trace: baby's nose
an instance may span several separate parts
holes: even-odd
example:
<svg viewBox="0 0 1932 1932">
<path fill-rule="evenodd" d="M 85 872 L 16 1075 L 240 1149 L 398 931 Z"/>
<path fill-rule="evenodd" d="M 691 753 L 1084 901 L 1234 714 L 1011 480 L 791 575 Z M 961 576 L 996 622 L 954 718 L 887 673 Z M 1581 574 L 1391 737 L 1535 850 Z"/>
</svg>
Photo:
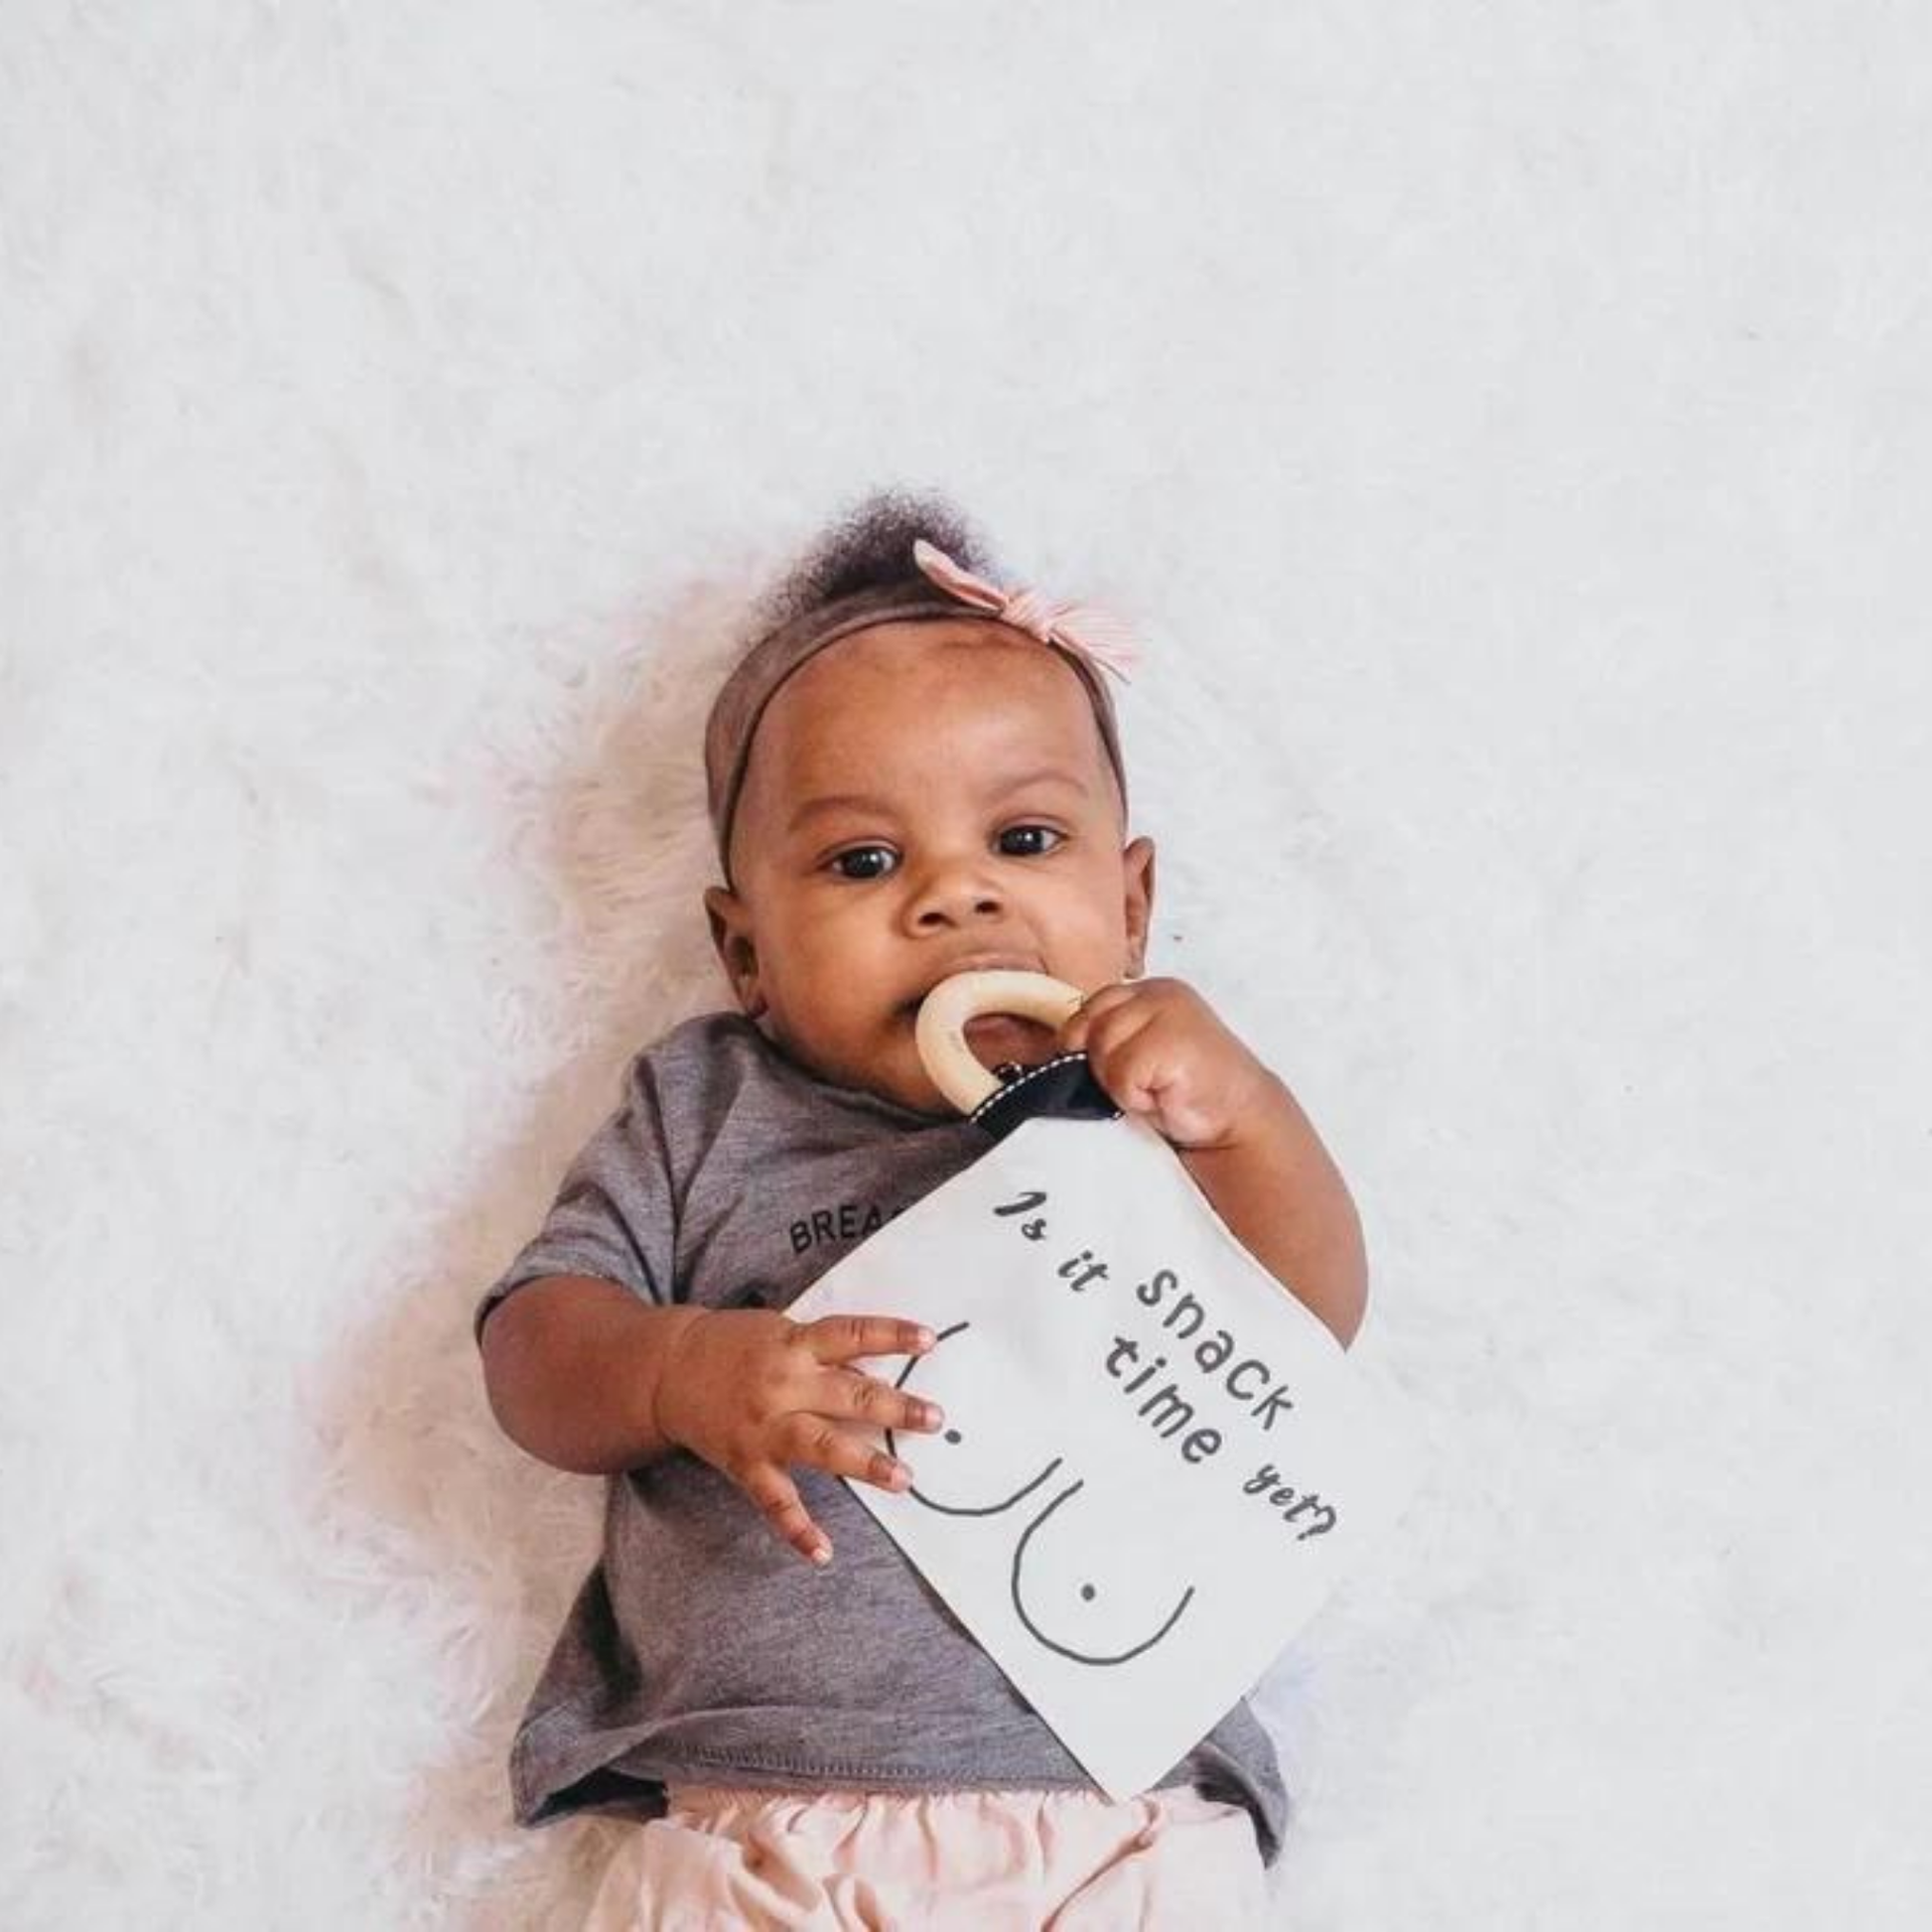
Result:
<svg viewBox="0 0 1932 1932">
<path fill-rule="evenodd" d="M 932 926 L 966 917 L 983 917 L 1004 910 L 1005 897 L 983 868 L 975 864 L 957 863 L 935 867 L 917 889 L 913 910 L 914 921 L 921 926 Z"/>
</svg>

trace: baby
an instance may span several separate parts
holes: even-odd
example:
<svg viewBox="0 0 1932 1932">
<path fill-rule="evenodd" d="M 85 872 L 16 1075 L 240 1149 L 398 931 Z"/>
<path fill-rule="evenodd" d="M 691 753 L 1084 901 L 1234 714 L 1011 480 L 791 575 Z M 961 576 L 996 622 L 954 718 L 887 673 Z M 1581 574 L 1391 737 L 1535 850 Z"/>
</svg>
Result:
<svg viewBox="0 0 1932 1932">
<path fill-rule="evenodd" d="M 944 1429 L 938 1408 L 852 1364 L 925 1351 L 933 1335 L 890 1313 L 794 1323 L 784 1309 L 865 1234 L 970 1164 L 988 1144 L 938 1093 L 915 1048 L 914 1018 L 929 989 L 960 970 L 1022 967 L 1071 983 L 1087 997 L 1063 1030 L 992 1015 L 970 1024 L 968 1044 L 999 1072 L 1078 1049 L 1115 1103 L 1164 1134 L 1235 1236 L 1347 1344 L 1366 1301 L 1361 1230 L 1345 1184 L 1289 1090 L 1182 981 L 1142 978 L 1153 902 L 1154 845 L 1128 836 L 1125 774 L 1098 615 L 989 583 L 968 537 L 945 507 L 885 496 L 830 535 L 766 605 L 766 628 L 716 697 L 705 746 L 722 883 L 704 894 L 711 933 L 738 1007 L 679 1025 L 630 1062 L 621 1106 L 571 1164 L 546 1223 L 482 1300 L 476 1318 L 490 1406 L 510 1439 L 553 1466 L 609 1476 L 604 1547 L 535 1689 L 510 1754 L 515 1817 L 526 1826 L 593 1811 L 639 1821 L 600 1888 L 591 1926 L 1238 1926 L 1258 1922 L 1262 1864 L 1278 1853 L 1288 1805 L 1271 1743 L 1244 1700 L 1153 1790 L 1125 1803 L 1104 1796 L 838 1479 L 905 1489 L 911 1471 L 876 1443 Z"/>
</svg>

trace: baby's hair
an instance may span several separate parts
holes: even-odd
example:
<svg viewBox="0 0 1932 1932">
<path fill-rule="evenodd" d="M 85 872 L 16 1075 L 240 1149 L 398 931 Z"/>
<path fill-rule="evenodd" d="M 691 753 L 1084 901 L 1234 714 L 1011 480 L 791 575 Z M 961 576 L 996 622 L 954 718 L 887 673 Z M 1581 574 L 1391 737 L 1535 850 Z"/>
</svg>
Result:
<svg viewBox="0 0 1932 1932">
<path fill-rule="evenodd" d="M 987 551 L 959 508 L 939 494 L 888 489 L 877 491 L 842 513 L 819 535 L 759 604 L 751 628 L 754 635 L 763 635 L 806 614 L 862 591 L 899 586 L 925 591 L 929 584 L 912 558 L 913 540 L 923 537 L 968 569 L 985 575 L 993 569 Z"/>
</svg>

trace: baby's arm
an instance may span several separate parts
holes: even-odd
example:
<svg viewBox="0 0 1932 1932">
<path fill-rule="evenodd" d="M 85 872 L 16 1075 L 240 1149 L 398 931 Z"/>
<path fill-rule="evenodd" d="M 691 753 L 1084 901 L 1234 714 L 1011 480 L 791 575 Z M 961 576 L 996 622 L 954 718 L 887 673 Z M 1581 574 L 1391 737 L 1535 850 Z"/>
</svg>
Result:
<svg viewBox="0 0 1932 1932">
<path fill-rule="evenodd" d="M 498 1424 L 516 1445 L 546 1463 L 578 1474 L 614 1473 L 655 1459 L 670 1448 L 656 1422 L 656 1396 L 665 1356 L 679 1331 L 703 1311 L 695 1309 L 653 1307 L 617 1283 L 586 1276 L 553 1276 L 531 1282 L 499 1304 L 483 1325 L 482 1345 L 486 1392 Z"/>
<path fill-rule="evenodd" d="M 1222 1219 L 1244 1246 L 1347 1346 L 1359 1329 L 1366 1303 L 1366 1258 L 1360 1220 L 1345 1181 L 1287 1085 L 1271 1073 L 1271 1085 L 1242 1137 L 1221 1146 L 1178 1149 L 1180 1159 Z"/>
<path fill-rule="evenodd" d="M 1122 1109 L 1145 1118 L 1171 1143 L 1223 1221 L 1256 1259 L 1323 1321 L 1345 1348 L 1359 1328 L 1367 1297 L 1366 1261 L 1359 1217 L 1343 1177 L 1285 1082 L 1254 1055 L 1192 988 L 1173 978 L 1111 985 L 1090 995 L 1059 1035 L 1062 1048 L 1087 1051 L 1096 1077 Z"/>
<path fill-rule="evenodd" d="M 783 1538 L 816 1563 L 830 1561 L 830 1544 L 803 1506 L 787 1468 L 801 1463 L 898 1490 L 909 1485 L 909 1470 L 843 1425 L 855 1422 L 900 1431 L 934 1431 L 944 1422 L 936 1406 L 845 1365 L 857 1357 L 919 1354 L 934 1344 L 930 1330 L 889 1317 L 827 1316 L 802 1324 L 771 1311 L 653 1307 L 615 1283 L 586 1276 L 555 1276 L 530 1282 L 495 1308 L 484 1323 L 482 1344 L 485 1383 L 492 1412 L 510 1440 L 541 1460 L 577 1473 L 617 1473 L 685 1448 L 739 1483 Z"/>
</svg>

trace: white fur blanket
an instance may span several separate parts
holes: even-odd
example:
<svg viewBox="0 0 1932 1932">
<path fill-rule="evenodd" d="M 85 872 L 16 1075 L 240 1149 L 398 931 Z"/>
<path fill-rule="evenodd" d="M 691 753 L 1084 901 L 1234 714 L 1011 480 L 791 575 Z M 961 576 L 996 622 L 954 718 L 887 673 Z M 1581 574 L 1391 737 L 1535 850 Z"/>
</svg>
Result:
<svg viewBox="0 0 1932 1932">
<path fill-rule="evenodd" d="M 1417 1407 L 1433 1473 L 1402 1534 L 1317 1619 L 1265 1692 L 1299 1804 L 1277 1896 L 1297 1929 L 1922 1926 L 1931 1914 L 1928 1485 L 1928 661 L 1918 538 L 1932 477 L 1924 13 L 1853 0 L 1658 8 L 886 4 L 18 3 L 0 18 L 0 1918 L 9 1926 L 569 1926 L 615 1828 L 510 1829 L 502 1763 L 516 1714 L 595 1543 L 597 1485 L 540 1469 L 494 1431 L 466 1327 L 476 1294 L 532 1226 L 635 1043 L 724 991 L 705 950 L 696 727 L 719 641 L 760 573 L 869 484 L 948 487 L 1025 572 L 1139 613 L 1157 646 L 1123 711 L 1141 828 L 1161 841 L 1155 971 L 1193 977 L 1290 1079 L 1356 1187 L 1374 1274 L 1361 1357 Z"/>
</svg>

